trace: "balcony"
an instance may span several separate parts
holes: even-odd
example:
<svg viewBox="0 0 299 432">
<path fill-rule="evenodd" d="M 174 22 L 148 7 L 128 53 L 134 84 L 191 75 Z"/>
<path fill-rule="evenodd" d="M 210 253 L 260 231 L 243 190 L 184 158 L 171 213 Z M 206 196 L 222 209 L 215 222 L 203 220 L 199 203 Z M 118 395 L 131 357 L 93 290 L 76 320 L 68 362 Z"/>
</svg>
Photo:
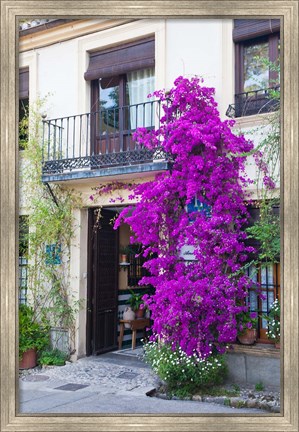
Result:
<svg viewBox="0 0 299 432">
<path fill-rule="evenodd" d="M 167 169 L 166 155 L 160 147 L 151 150 L 140 145 L 133 140 L 133 134 L 139 126 L 151 130 L 159 127 L 161 116 L 164 112 L 159 101 L 151 101 L 133 105 L 111 108 L 89 113 L 47 120 L 43 119 L 43 133 L 42 138 L 43 152 L 42 178 L 44 182 L 69 180 L 145 172 L 163 170 Z"/>
<path fill-rule="evenodd" d="M 280 105 L 279 93 L 280 91 L 280 86 L 275 86 L 277 87 L 265 89 L 261 89 L 253 91 L 235 94 L 235 104 L 230 104 L 226 112 L 226 116 L 231 118 L 235 118 L 254 115 L 259 114 L 269 113 L 278 110 Z"/>
</svg>

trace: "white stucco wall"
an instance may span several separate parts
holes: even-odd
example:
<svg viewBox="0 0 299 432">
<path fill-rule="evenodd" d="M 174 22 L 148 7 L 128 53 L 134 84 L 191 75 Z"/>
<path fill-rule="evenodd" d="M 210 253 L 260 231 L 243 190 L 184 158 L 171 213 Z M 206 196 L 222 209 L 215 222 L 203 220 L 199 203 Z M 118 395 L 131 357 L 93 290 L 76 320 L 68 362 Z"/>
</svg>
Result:
<svg viewBox="0 0 299 432">
<path fill-rule="evenodd" d="M 72 40 L 46 47 L 37 50 L 37 85 L 38 93 L 41 98 L 47 97 L 47 114 L 48 118 L 55 118 L 63 116 L 79 114 L 77 84 L 78 80 L 78 40 Z"/>
<path fill-rule="evenodd" d="M 166 55 L 165 59 L 166 77 L 166 88 L 171 87 L 176 77 L 182 75 L 189 78 L 195 75 L 202 77 L 205 85 L 216 89 L 215 99 L 219 104 L 219 110 L 223 116 L 226 109 L 233 100 L 233 52 L 232 29 L 232 20 L 214 19 L 172 19 L 166 21 Z"/>
</svg>

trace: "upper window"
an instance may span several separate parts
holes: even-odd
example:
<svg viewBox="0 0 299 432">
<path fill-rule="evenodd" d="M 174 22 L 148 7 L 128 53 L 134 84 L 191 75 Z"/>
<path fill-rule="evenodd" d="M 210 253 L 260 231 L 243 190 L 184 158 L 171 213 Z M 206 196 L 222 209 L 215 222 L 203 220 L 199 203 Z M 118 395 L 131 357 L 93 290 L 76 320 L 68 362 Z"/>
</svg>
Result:
<svg viewBox="0 0 299 432">
<path fill-rule="evenodd" d="M 91 111 L 98 111 L 103 110 L 102 116 L 100 116 L 102 123 L 101 127 L 103 131 L 107 132 L 112 128 L 118 129 L 123 116 L 123 127 L 127 130 L 134 130 L 138 127 L 148 127 L 153 126 L 153 118 L 151 115 L 151 105 L 149 101 L 148 95 L 154 91 L 155 87 L 155 83 L 154 68 L 148 68 L 130 72 L 116 77 L 104 78 L 97 81 L 95 90 L 98 95 L 98 98 L 95 97 L 94 104 Z"/>
<path fill-rule="evenodd" d="M 140 127 L 150 128 L 154 127 L 156 118 L 156 108 L 155 101 L 147 96 L 155 91 L 155 42 L 152 36 L 147 38 L 96 52 L 90 53 L 90 59 L 88 68 L 84 76 L 86 80 L 91 80 L 91 154 L 110 154 L 136 150 L 136 144 L 133 139 L 133 132 Z"/>
<path fill-rule="evenodd" d="M 248 92 L 260 89 L 269 87 L 269 69 L 266 64 L 258 59 L 269 59 L 269 40 L 263 40 L 244 45 L 243 50 L 243 83 L 242 87 L 244 92 Z"/>
<path fill-rule="evenodd" d="M 277 105 L 277 101 L 271 100 L 273 88 L 277 89 L 279 85 L 279 63 L 280 49 L 279 20 L 234 20 L 234 28 L 233 37 L 235 44 L 235 116 L 237 117 L 273 111 Z"/>
</svg>

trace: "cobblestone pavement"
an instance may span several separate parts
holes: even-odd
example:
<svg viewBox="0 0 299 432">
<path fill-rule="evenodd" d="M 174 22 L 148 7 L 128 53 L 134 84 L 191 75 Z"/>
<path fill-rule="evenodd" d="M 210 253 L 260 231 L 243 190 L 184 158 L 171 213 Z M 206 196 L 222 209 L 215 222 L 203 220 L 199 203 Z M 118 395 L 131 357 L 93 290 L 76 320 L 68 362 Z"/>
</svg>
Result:
<svg viewBox="0 0 299 432">
<path fill-rule="evenodd" d="M 89 385 L 89 390 L 96 389 L 100 385 L 102 390 L 107 389 L 130 391 L 139 388 L 154 388 L 158 385 L 158 380 L 155 374 L 146 365 L 142 364 L 143 367 L 136 367 L 135 363 L 130 362 L 125 366 L 116 363 L 116 361 L 122 362 L 121 355 L 112 363 L 106 360 L 111 360 L 111 357 L 102 357 L 88 357 L 80 359 L 73 363 L 68 362 L 65 366 L 55 367 L 47 367 L 36 369 L 29 375 L 24 374 L 21 378 L 24 381 L 34 382 L 39 380 L 41 376 L 47 377 L 46 380 L 48 386 L 54 384 L 58 381 L 65 384 L 69 383 L 85 385 Z M 128 352 L 127 356 L 131 355 Z"/>
<path fill-rule="evenodd" d="M 97 357 L 89 357 L 80 359 L 73 363 L 68 363 L 64 366 L 40 368 L 20 372 L 20 392 L 19 413 L 121 413 L 130 414 L 143 413 L 150 414 L 193 413 L 197 414 L 214 413 L 238 414 L 243 413 L 251 415 L 264 414 L 261 409 L 238 409 L 213 403 L 183 400 L 163 400 L 145 395 L 159 385 L 159 380 L 147 365 L 146 365 L 136 356 L 141 354 L 141 349 L 104 354 Z"/>
</svg>

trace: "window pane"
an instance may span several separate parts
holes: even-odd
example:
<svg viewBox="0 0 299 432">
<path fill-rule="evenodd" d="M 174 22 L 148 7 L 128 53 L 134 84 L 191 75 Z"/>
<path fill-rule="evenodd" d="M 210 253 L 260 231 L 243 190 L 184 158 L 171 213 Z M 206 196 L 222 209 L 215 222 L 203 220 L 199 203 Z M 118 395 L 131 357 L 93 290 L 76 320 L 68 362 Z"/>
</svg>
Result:
<svg viewBox="0 0 299 432">
<path fill-rule="evenodd" d="M 257 295 L 255 291 L 250 291 L 249 293 L 250 309 L 252 311 L 258 311 L 258 308 Z"/>
<path fill-rule="evenodd" d="M 148 97 L 155 89 L 155 81 L 154 68 L 140 70 L 131 72 L 127 74 L 127 91 L 129 110 L 129 114 L 131 125 L 131 129 L 135 129 L 138 127 L 149 127 L 154 125 L 154 106 L 150 101 L 154 99 Z"/>
<path fill-rule="evenodd" d="M 250 278 L 251 279 L 255 282 L 257 282 L 258 271 L 256 267 L 257 266 L 252 265 L 249 267 L 248 274 Z"/>
<path fill-rule="evenodd" d="M 271 265 L 263 266 L 261 269 L 261 284 L 267 286 L 271 286 L 271 288 L 274 284 L 273 263 L 272 265 L 270 264 Z"/>
<path fill-rule="evenodd" d="M 111 82 L 106 82 L 106 80 L 100 80 L 100 84 L 99 95 L 100 99 L 99 104 L 101 112 L 99 119 L 100 122 L 99 127 L 100 134 L 115 133 L 119 126 L 119 85 L 115 85 L 115 79 L 111 77 Z"/>
<path fill-rule="evenodd" d="M 269 67 L 259 59 L 269 59 L 269 46 L 268 42 L 259 43 L 250 45 L 244 45 L 244 92 L 267 88 L 269 87 Z"/>
</svg>

